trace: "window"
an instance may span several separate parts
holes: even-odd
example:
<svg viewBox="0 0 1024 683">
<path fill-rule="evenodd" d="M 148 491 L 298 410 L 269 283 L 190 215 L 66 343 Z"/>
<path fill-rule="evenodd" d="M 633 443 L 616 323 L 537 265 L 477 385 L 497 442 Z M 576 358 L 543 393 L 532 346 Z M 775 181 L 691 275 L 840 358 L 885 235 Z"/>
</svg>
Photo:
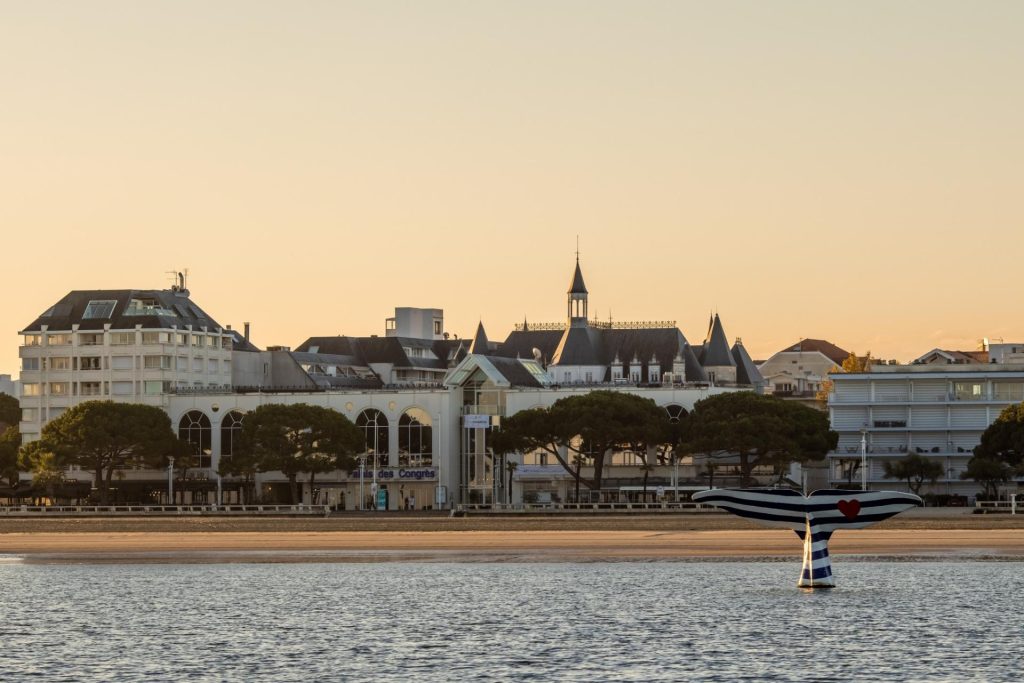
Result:
<svg viewBox="0 0 1024 683">
<path fill-rule="evenodd" d="M 25 334 L 23 337 L 23 346 L 39 346 L 41 342 L 41 334 Z"/>
<path fill-rule="evenodd" d="M 131 345 L 135 343 L 135 332 L 111 332 L 111 339 L 110 343 L 113 345 Z"/>
<path fill-rule="evenodd" d="M 204 359 L 200 357 L 193 358 L 193 371 L 198 372 L 202 372 L 204 369 Z"/>
<path fill-rule="evenodd" d="M 434 335 L 442 335 L 442 320 L 433 320 L 434 330 Z"/>
<path fill-rule="evenodd" d="M 228 412 L 224 417 L 221 424 L 221 456 L 230 456 L 234 454 L 235 445 L 241 434 L 243 420 L 244 416 L 241 412 L 232 410 Z"/>
<path fill-rule="evenodd" d="M 38 371 L 40 368 L 40 358 L 23 358 L 21 368 L 24 371 Z"/>
<path fill-rule="evenodd" d="M 176 363 L 176 369 L 179 371 L 187 371 L 189 366 L 189 362 L 187 357 L 183 356 L 178 356 Z"/>
<path fill-rule="evenodd" d="M 375 454 L 376 467 L 386 467 L 388 463 L 389 442 L 388 429 L 388 421 L 385 415 L 379 410 L 370 408 L 361 412 L 356 420 L 356 426 L 364 431 L 365 449 L 367 453 Z M 374 467 L 372 458 L 369 466 Z"/>
<path fill-rule="evenodd" d="M 49 385 L 49 394 L 52 396 L 66 396 L 69 392 L 69 383 L 65 382 L 51 382 Z"/>
<path fill-rule="evenodd" d="M 22 383 L 22 396 L 29 397 L 35 397 L 41 395 L 41 385 L 38 383 Z"/>
<path fill-rule="evenodd" d="M 101 396 L 101 382 L 82 382 L 80 385 L 80 396 Z"/>
<path fill-rule="evenodd" d="M 109 319 L 111 316 L 116 305 L 116 300 L 91 300 L 87 305 L 83 317 L 85 319 Z"/>
<path fill-rule="evenodd" d="M 79 360 L 80 369 L 84 371 L 93 370 L 101 370 L 101 357 L 81 357 Z"/>
<path fill-rule="evenodd" d="M 117 396 L 129 396 L 133 394 L 133 382 L 127 381 L 115 381 L 111 383 L 111 394 Z"/>
<path fill-rule="evenodd" d="M 203 346 L 203 335 L 199 334 L 194 334 L 191 336 L 192 346 L 198 348 Z"/>
<path fill-rule="evenodd" d="M 680 423 L 681 419 L 687 415 L 687 411 L 682 406 L 674 404 L 670 404 L 664 407 L 669 417 L 669 422 L 672 424 L 676 424 Z"/>
<path fill-rule="evenodd" d="M 155 381 L 148 380 L 144 382 L 144 391 L 146 395 L 159 395 L 165 393 L 170 393 L 170 382 L 157 380 Z"/>
<path fill-rule="evenodd" d="M 217 337 L 213 335 L 208 335 L 206 338 L 207 343 L 206 344 L 208 348 L 216 348 L 219 346 Z"/>
<path fill-rule="evenodd" d="M 111 356 L 111 368 L 114 370 L 130 370 L 134 368 L 133 356 Z"/>
<path fill-rule="evenodd" d="M 167 332 L 142 332 L 142 343 L 147 345 L 158 344 L 166 344 L 170 343 L 171 334 Z"/>
<path fill-rule="evenodd" d="M 221 348 L 225 350 L 232 350 L 233 346 L 232 340 L 230 336 L 226 336 L 221 338 Z"/>
<path fill-rule="evenodd" d="M 189 335 L 186 333 L 176 333 L 176 343 L 179 345 L 184 346 L 188 345 L 189 341 Z"/>
<path fill-rule="evenodd" d="M 162 369 L 167 370 L 171 369 L 171 356 L 161 355 L 148 355 L 144 357 L 144 369 Z"/>
<path fill-rule="evenodd" d="M 22 408 L 22 421 L 29 422 L 35 422 L 38 418 L 38 408 Z"/>
<path fill-rule="evenodd" d="M 432 435 L 431 418 L 427 412 L 419 408 L 410 408 L 401 415 L 399 422 L 398 444 L 399 448 L 399 466 L 423 466 L 432 464 Z"/>
<path fill-rule="evenodd" d="M 47 344 L 51 346 L 70 345 L 72 340 L 72 334 L 64 333 L 47 334 Z"/>
<path fill-rule="evenodd" d="M 53 370 L 71 370 L 71 361 L 70 357 L 52 357 L 48 359 L 48 369 Z"/>
<path fill-rule="evenodd" d="M 218 366 L 218 360 L 214 359 L 208 359 L 208 372 L 213 373 L 217 373 L 219 369 Z"/>
<path fill-rule="evenodd" d="M 212 432 L 210 418 L 200 411 L 194 410 L 184 414 L 179 422 L 178 435 L 179 439 L 188 443 L 191 448 L 192 453 L 197 459 L 197 467 L 211 467 L 211 438 Z"/>
<path fill-rule="evenodd" d="M 79 345 L 84 346 L 99 345 L 103 345 L 103 333 L 79 333 Z"/>
</svg>

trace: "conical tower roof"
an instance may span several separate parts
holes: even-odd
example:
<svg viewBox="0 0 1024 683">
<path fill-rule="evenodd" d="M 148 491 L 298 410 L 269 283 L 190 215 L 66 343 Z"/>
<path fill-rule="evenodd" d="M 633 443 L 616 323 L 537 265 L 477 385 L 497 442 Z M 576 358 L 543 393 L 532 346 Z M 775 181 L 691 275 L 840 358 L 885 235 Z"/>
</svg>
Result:
<svg viewBox="0 0 1024 683">
<path fill-rule="evenodd" d="M 480 321 L 472 342 L 469 349 L 469 353 L 474 354 L 480 354 L 487 355 L 490 350 L 489 342 L 481 320 Z"/>
<path fill-rule="evenodd" d="M 735 361 L 733 357 L 719 316 L 715 314 L 706 340 L 704 344 L 704 353 L 701 361 L 704 367 L 735 366 Z"/>
<path fill-rule="evenodd" d="M 577 256 L 574 274 L 568 292 L 570 294 L 588 294 L 588 290 L 586 288 L 582 274 L 578 258 Z"/>
<path fill-rule="evenodd" d="M 763 384 L 764 380 L 759 370 L 752 360 L 739 339 L 738 338 L 732 349 L 732 354 L 737 366 L 737 383 L 742 384 L 754 385 Z"/>
</svg>

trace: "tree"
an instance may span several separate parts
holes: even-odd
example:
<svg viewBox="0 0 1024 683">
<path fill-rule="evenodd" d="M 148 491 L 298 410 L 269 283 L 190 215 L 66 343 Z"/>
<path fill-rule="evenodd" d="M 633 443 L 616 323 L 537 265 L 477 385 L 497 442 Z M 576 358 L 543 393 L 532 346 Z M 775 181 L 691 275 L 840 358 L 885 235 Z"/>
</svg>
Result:
<svg viewBox="0 0 1024 683">
<path fill-rule="evenodd" d="M 21 439 L 18 427 L 16 425 L 5 428 L 0 435 L 0 480 L 6 480 L 10 488 L 17 488 L 19 481 L 19 469 L 18 454 L 21 443 Z"/>
<path fill-rule="evenodd" d="M 243 423 L 239 446 L 240 452 L 255 457 L 260 471 L 280 471 L 288 478 L 292 505 L 299 501 L 297 478 L 300 473 L 310 473 L 310 488 L 315 484 L 315 474 L 354 466 L 354 454 L 364 449 L 364 434 L 345 416 L 332 409 L 304 404 L 265 404 L 247 414 Z"/>
<path fill-rule="evenodd" d="M 752 479 L 753 468 L 760 466 L 772 466 L 776 472 L 794 462 L 820 461 L 838 443 L 838 435 L 829 428 L 828 416 L 821 411 L 796 403 L 747 391 L 718 394 L 697 402 L 692 412 L 686 417 L 683 427 L 684 448 L 690 452 L 706 454 L 709 460 L 728 455 L 738 458 L 742 481 L 746 486 Z"/>
<path fill-rule="evenodd" d="M 18 399 L 5 393 L 0 392 L 0 432 L 4 432 L 8 428 L 12 426 L 16 426 L 20 423 L 22 413 Z"/>
<path fill-rule="evenodd" d="M 974 456 L 968 462 L 966 470 L 960 474 L 960 479 L 971 479 L 982 485 L 985 498 L 993 499 L 998 496 L 999 485 L 1009 481 L 1013 475 L 1014 471 L 1006 462 L 993 458 Z"/>
<path fill-rule="evenodd" d="M 623 392 L 603 390 L 562 398 L 548 408 L 537 408 L 518 412 L 505 420 L 502 429 L 493 433 L 491 443 L 496 453 L 543 451 L 550 454 L 577 481 L 596 491 L 601 490 L 607 454 L 616 449 L 642 450 L 667 439 L 668 415 L 651 400 Z M 576 458 L 591 465 L 594 473 L 590 479 L 583 478 L 578 467 L 573 466 Z"/>
<path fill-rule="evenodd" d="M 239 443 L 234 449 L 231 456 L 221 456 L 218 465 L 218 473 L 222 476 L 242 477 L 243 503 L 248 504 L 256 503 L 255 488 L 255 476 L 260 470 L 260 458 L 250 449 L 244 448 L 244 443 Z"/>
<path fill-rule="evenodd" d="M 508 473 L 507 500 L 508 505 L 512 503 L 512 488 L 513 476 L 518 467 L 518 463 L 509 459 L 505 463 L 506 469 Z"/>
<path fill-rule="evenodd" d="M 107 504 L 110 485 L 115 471 L 135 464 L 155 466 L 174 448 L 177 441 L 168 417 L 160 408 L 146 405 L 105 401 L 88 401 L 72 407 L 44 426 L 41 435 L 43 446 L 55 454 L 63 465 L 76 465 L 93 474 L 94 486 L 100 504 Z"/>
<path fill-rule="evenodd" d="M 897 460 L 884 461 L 884 478 L 900 479 L 906 481 L 910 489 L 914 494 L 918 494 L 923 484 L 926 480 L 933 483 L 944 473 L 944 466 L 938 461 L 929 459 L 917 453 L 912 453 Z"/>
<path fill-rule="evenodd" d="M 51 503 L 57 496 L 57 488 L 65 483 L 64 472 L 64 467 L 57 455 L 50 450 L 44 442 L 38 440 L 23 445 L 19 452 L 19 468 L 32 473 L 32 485 L 35 490 L 44 490 Z"/>
<path fill-rule="evenodd" d="M 1024 474 L 1024 403 L 1009 406 L 1003 410 L 997 418 L 983 433 L 979 444 L 974 450 L 975 457 L 1003 462 L 1019 474 Z"/>
<path fill-rule="evenodd" d="M 847 373 L 855 373 L 870 372 L 874 361 L 870 351 L 868 351 L 865 356 L 861 357 L 852 351 L 842 364 L 842 370 Z"/>
</svg>

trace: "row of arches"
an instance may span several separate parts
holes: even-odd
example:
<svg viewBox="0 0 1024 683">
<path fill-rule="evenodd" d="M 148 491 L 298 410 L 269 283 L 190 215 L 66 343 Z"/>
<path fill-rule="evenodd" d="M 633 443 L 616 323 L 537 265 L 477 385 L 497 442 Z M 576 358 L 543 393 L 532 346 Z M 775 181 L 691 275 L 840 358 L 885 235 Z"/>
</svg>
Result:
<svg viewBox="0 0 1024 683">
<path fill-rule="evenodd" d="M 432 464 L 433 426 L 431 416 L 425 410 L 415 407 L 407 409 L 400 415 L 397 427 L 399 467 L 427 466 Z M 372 457 L 368 466 L 388 467 L 390 448 L 390 425 L 387 417 L 381 410 L 371 408 L 361 411 L 355 421 L 356 426 L 363 431 L 366 451 Z M 193 453 L 198 459 L 198 467 L 207 468 L 212 466 L 212 441 L 213 429 L 210 417 L 200 410 L 190 410 L 181 417 L 178 424 L 178 437 L 191 445 Z M 244 413 L 233 409 L 225 414 L 220 424 L 220 455 L 230 457 L 234 452 L 244 422 Z"/>
</svg>

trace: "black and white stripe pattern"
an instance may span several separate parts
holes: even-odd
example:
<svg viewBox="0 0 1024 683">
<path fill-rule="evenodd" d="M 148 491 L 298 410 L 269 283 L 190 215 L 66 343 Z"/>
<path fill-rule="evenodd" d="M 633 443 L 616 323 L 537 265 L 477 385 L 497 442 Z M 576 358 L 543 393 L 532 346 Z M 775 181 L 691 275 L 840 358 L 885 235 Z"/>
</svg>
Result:
<svg viewBox="0 0 1024 683">
<path fill-rule="evenodd" d="M 828 549 L 828 542 L 833 532 L 841 528 L 858 529 L 867 527 L 908 509 L 923 504 L 918 496 L 902 492 L 825 490 L 815 491 L 806 497 L 796 491 L 788 489 L 749 488 L 745 489 L 715 489 L 694 493 L 694 502 L 716 506 L 742 517 L 754 520 L 764 525 L 792 529 L 804 541 L 803 570 L 798 585 L 807 587 L 834 586 Z"/>
</svg>

